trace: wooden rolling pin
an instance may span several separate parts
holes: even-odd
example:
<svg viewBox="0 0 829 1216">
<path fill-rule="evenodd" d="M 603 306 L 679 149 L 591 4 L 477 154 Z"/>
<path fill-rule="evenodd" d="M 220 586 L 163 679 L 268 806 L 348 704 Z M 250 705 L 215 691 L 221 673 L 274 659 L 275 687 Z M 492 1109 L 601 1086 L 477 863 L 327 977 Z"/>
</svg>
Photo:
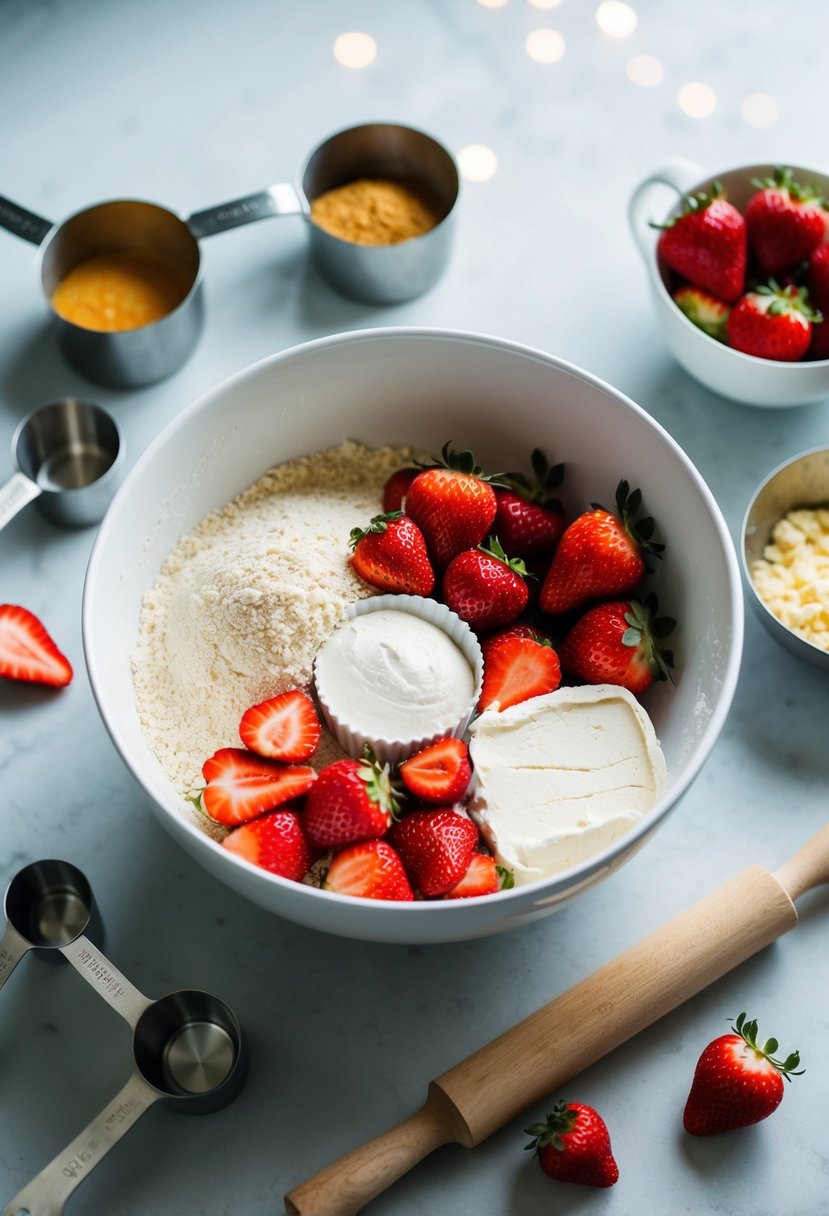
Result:
<svg viewBox="0 0 829 1216">
<path fill-rule="evenodd" d="M 829 882 L 829 824 L 774 874 L 757 865 L 747 870 L 430 1083 L 425 1105 L 412 1117 L 320 1171 L 284 1198 L 288 1216 L 352 1216 L 437 1147 L 453 1141 L 472 1148 L 513 1118 L 794 927 L 798 920 L 793 901 L 810 888 Z"/>
</svg>

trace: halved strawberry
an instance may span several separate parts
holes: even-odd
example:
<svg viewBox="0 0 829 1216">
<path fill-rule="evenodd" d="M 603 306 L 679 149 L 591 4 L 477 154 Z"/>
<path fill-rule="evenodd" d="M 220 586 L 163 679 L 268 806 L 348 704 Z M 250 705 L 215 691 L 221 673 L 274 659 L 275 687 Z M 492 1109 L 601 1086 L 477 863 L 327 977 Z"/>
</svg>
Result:
<svg viewBox="0 0 829 1216">
<path fill-rule="evenodd" d="M 0 603 L 0 676 L 12 680 L 39 683 L 57 687 L 67 686 L 73 676 L 73 670 L 69 661 L 59 650 L 40 620 L 28 610 L 20 606 Z"/>
<path fill-rule="evenodd" d="M 406 467 L 398 470 L 391 474 L 384 485 L 382 503 L 384 514 L 403 510 L 406 496 L 410 485 L 414 479 L 422 470 L 418 468 L 410 468 Z"/>
<path fill-rule="evenodd" d="M 317 780 L 317 773 L 308 766 L 287 765 L 263 758 L 242 749 L 222 748 L 202 765 L 202 773 L 207 783 L 201 798 L 203 809 L 212 819 L 231 827 L 244 823 L 306 793 Z"/>
<path fill-rule="evenodd" d="M 282 877 L 296 881 L 300 881 L 314 862 L 316 855 L 304 835 L 299 814 L 290 810 L 279 810 L 262 816 L 231 831 L 222 842 L 224 848 L 252 863 Z"/>
<path fill-rule="evenodd" d="M 462 740 L 452 737 L 446 737 L 428 746 L 412 756 L 400 765 L 399 775 L 408 792 L 423 802 L 444 805 L 458 801 L 466 793 L 471 777 L 471 767 L 466 745 Z"/>
<path fill-rule="evenodd" d="M 390 838 L 416 888 L 426 897 L 440 896 L 455 887 L 467 870 L 472 854 L 478 842 L 478 830 L 473 822 L 450 807 L 411 812 L 394 825 Z"/>
<path fill-rule="evenodd" d="M 307 760 L 316 751 L 321 735 L 320 722 L 315 708 L 309 697 L 299 689 L 292 689 L 249 708 L 242 717 L 239 729 L 241 739 L 246 747 L 260 756 L 291 763 Z"/>
<path fill-rule="evenodd" d="M 521 638 L 528 638 L 541 644 L 551 645 L 550 640 L 543 635 L 543 633 L 524 622 L 513 623 L 505 628 L 494 632 L 481 639 L 480 644 L 485 664 L 490 651 L 495 644 L 501 640 L 508 637 Z"/>
<path fill-rule="evenodd" d="M 498 708 L 502 710 L 531 698 L 555 691 L 561 683 L 561 672 L 557 654 L 549 643 L 539 643 L 531 638 L 507 635 L 490 643 L 485 661 L 483 683 L 478 709 L 482 711 L 498 703 Z"/>
<path fill-rule="evenodd" d="M 375 899 L 412 901 L 414 896 L 404 868 L 396 852 L 387 842 L 380 840 L 372 840 L 345 847 L 335 855 L 327 872 L 324 887 L 339 894 Z"/>
<path fill-rule="evenodd" d="M 381 837 L 386 833 L 398 808 L 397 796 L 389 775 L 388 766 L 380 766 L 369 750 L 362 760 L 344 759 L 333 762 L 320 770 L 319 778 L 309 796 L 305 810 L 305 828 L 309 839 L 315 846 L 324 849 Z"/>
<path fill-rule="evenodd" d="M 485 854 L 474 852 L 471 858 L 466 872 L 459 882 L 444 895 L 445 899 L 469 898 L 496 893 L 500 890 L 513 888 L 514 884 L 512 873 L 497 864 L 494 857 Z"/>
</svg>

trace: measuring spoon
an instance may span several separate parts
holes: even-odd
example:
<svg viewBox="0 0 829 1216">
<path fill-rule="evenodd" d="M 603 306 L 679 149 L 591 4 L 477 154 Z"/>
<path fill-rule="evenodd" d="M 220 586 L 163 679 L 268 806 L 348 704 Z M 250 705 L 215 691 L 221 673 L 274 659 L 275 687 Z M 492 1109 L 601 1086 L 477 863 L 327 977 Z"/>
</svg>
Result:
<svg viewBox="0 0 829 1216">
<path fill-rule="evenodd" d="M 68 945 L 90 928 L 93 936 L 100 936 L 101 926 L 88 881 L 79 869 L 66 861 L 47 859 L 29 864 L 15 875 L 7 888 L 4 901 L 5 931 L 0 941 L 0 989 L 24 955 L 31 950 L 46 961 L 62 962 L 61 948 Z"/>
</svg>

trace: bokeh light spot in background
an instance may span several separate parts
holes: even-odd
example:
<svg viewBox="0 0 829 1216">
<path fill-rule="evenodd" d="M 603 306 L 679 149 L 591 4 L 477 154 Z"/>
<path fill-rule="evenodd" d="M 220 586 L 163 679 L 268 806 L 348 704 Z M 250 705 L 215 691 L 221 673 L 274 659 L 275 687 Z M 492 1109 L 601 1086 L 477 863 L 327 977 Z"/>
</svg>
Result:
<svg viewBox="0 0 829 1216">
<path fill-rule="evenodd" d="M 558 7 L 562 2 L 562 0 L 529 0 L 529 3 L 533 6 L 539 9 L 546 10 L 552 9 Z"/>
<path fill-rule="evenodd" d="M 633 56 L 629 61 L 626 70 L 629 80 L 636 85 L 643 87 L 655 87 L 663 82 L 665 75 L 665 68 L 661 61 L 654 56 L 645 54 Z"/>
<path fill-rule="evenodd" d="M 779 115 L 779 108 L 776 101 L 768 94 L 761 92 L 756 92 L 746 96 L 741 105 L 741 113 L 744 119 L 749 125 L 759 128 L 766 128 L 771 126 L 776 122 Z"/>
<path fill-rule="evenodd" d="M 480 144 L 471 144 L 461 149 L 457 154 L 457 158 L 462 177 L 466 180 L 476 182 L 482 182 L 490 179 L 495 173 L 497 169 L 497 159 L 495 153 L 487 146 Z"/>
<path fill-rule="evenodd" d="M 619 0 L 604 0 L 599 5 L 596 11 L 596 21 L 602 31 L 611 37 L 620 38 L 629 37 L 636 29 L 638 21 L 637 14 L 631 6 Z"/>
<path fill-rule="evenodd" d="M 690 117 L 703 118 L 710 116 L 716 108 L 717 100 L 715 91 L 707 84 L 700 82 L 690 82 L 682 85 L 677 94 L 677 101 L 681 110 Z"/>
<path fill-rule="evenodd" d="M 564 39 L 557 31 L 547 28 L 540 28 L 533 31 L 527 36 L 525 44 L 526 51 L 529 57 L 538 63 L 549 64 L 556 62 L 562 58 L 566 49 Z"/>
<path fill-rule="evenodd" d="M 353 69 L 358 69 L 366 67 L 375 59 L 377 52 L 377 45 L 375 39 L 369 34 L 358 32 L 348 32 L 340 35 L 336 38 L 333 47 L 334 57 L 342 66 Z"/>
<path fill-rule="evenodd" d="M 477 0 L 478 4 L 486 8 L 495 9 L 503 7 L 508 3 L 508 0 Z"/>
</svg>

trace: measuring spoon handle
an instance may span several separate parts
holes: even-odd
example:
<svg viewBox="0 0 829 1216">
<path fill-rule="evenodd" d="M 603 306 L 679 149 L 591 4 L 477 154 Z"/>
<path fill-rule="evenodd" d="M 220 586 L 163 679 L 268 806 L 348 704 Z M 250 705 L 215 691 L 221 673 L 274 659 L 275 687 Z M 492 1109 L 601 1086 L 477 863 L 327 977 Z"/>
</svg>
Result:
<svg viewBox="0 0 829 1216">
<path fill-rule="evenodd" d="M 103 1157 L 161 1095 L 135 1072 L 109 1105 L 48 1165 L 11 1200 L 0 1216 L 61 1216 L 67 1199 Z"/>
<path fill-rule="evenodd" d="M 7 925 L 3 936 L 0 940 L 0 988 L 2 988 L 8 978 L 14 970 L 20 960 L 31 947 L 31 943 L 15 930 L 11 925 Z"/>
<path fill-rule="evenodd" d="M 18 470 L 0 489 L 0 530 L 24 507 L 41 493 L 40 487 L 31 479 Z"/>
<path fill-rule="evenodd" d="M 0 195 L 0 226 L 20 237 L 36 245 L 40 245 L 48 233 L 54 227 L 53 223 L 33 213 Z"/>
<path fill-rule="evenodd" d="M 309 210 L 307 202 L 290 182 L 272 185 L 264 190 L 194 213 L 185 221 L 191 233 L 198 239 L 263 219 L 285 215 L 307 215 Z"/>
<path fill-rule="evenodd" d="M 152 1001 L 138 990 L 122 973 L 109 962 L 87 937 L 82 935 L 59 949 L 64 956 L 93 988 L 135 1029 L 140 1017 Z"/>
</svg>

